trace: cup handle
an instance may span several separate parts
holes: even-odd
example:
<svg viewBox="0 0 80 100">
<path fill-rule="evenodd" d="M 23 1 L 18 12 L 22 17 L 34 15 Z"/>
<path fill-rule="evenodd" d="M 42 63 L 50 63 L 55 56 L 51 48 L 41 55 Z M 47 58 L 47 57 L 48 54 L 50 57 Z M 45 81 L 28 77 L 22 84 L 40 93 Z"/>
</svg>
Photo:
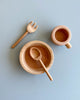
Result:
<svg viewBox="0 0 80 100">
<path fill-rule="evenodd" d="M 65 46 L 69 49 L 70 48 L 73 46 L 68 42 Z"/>
</svg>

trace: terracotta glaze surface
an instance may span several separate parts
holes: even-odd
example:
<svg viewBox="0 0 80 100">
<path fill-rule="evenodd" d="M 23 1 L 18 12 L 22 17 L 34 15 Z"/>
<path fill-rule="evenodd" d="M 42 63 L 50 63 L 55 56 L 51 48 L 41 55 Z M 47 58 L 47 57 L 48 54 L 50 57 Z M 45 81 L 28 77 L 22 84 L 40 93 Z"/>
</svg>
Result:
<svg viewBox="0 0 80 100">
<path fill-rule="evenodd" d="M 41 59 L 44 64 L 48 70 L 50 68 L 53 62 L 53 59 L 54 57 L 52 49 L 45 43 L 40 41 L 32 41 L 30 42 L 25 45 L 24 46 L 21 51 L 20 54 L 20 62 L 23 68 L 27 71 L 33 74 L 40 74 L 44 72 L 43 68 L 40 62 L 33 59 L 30 55 L 30 49 L 33 47 L 35 47 L 39 49 L 42 55 Z"/>
</svg>

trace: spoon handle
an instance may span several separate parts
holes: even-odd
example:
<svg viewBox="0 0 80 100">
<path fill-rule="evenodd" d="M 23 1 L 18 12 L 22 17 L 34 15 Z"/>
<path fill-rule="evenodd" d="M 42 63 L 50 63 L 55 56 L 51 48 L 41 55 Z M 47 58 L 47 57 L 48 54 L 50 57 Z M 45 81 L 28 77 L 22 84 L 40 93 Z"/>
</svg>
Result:
<svg viewBox="0 0 80 100">
<path fill-rule="evenodd" d="M 29 32 L 25 32 L 17 41 L 13 44 L 11 48 L 15 48 L 19 43 L 28 33 Z"/>
<path fill-rule="evenodd" d="M 53 78 L 52 77 L 45 66 L 41 59 L 39 60 L 43 67 L 47 75 L 52 82 L 53 80 Z"/>
</svg>

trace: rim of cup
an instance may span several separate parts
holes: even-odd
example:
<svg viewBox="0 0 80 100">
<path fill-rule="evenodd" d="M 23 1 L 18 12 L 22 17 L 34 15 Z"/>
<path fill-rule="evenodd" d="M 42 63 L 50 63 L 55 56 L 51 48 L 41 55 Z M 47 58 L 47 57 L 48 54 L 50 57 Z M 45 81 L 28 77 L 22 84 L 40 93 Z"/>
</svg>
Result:
<svg viewBox="0 0 80 100">
<path fill-rule="evenodd" d="M 54 43 L 58 45 L 66 45 L 71 39 L 71 32 L 69 28 L 63 25 L 60 25 L 56 27 L 52 30 L 51 38 Z M 56 32 L 61 29 L 62 29 L 65 31 L 66 31 L 66 32 L 68 36 L 66 40 L 61 42 L 62 41 L 57 40 L 55 36 Z"/>
</svg>

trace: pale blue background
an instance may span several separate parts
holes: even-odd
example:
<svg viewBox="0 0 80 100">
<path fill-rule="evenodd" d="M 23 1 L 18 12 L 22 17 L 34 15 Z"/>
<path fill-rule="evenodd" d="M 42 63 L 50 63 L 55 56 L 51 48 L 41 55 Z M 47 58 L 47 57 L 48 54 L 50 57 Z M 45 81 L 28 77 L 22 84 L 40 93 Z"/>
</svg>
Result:
<svg viewBox="0 0 80 100">
<path fill-rule="evenodd" d="M 0 100 L 80 100 L 80 0 L 0 0 Z M 53 77 L 54 81 L 50 82 L 46 75 L 47 74 L 37 75 L 32 75 L 24 71 L 20 65 L 19 62 L 18 58 L 20 50 L 24 44 L 32 40 L 41 40 L 49 44 L 53 50 L 55 56 L 54 63 L 49 72 L 50 72 Z M 58 25 L 65 25 L 67 26 L 71 29 L 72 33 L 72 38 L 71 43 L 73 47 L 69 50 L 64 46 L 59 47 L 53 44 L 50 39 L 50 35 L 53 28 Z M 39 25 L 39 29 L 34 33 L 27 36 L 22 41 L 14 50 L 10 48 L 13 43 L 25 32 L 26 28 L 26 25 L 32 20 L 34 20 Z"/>
</svg>

